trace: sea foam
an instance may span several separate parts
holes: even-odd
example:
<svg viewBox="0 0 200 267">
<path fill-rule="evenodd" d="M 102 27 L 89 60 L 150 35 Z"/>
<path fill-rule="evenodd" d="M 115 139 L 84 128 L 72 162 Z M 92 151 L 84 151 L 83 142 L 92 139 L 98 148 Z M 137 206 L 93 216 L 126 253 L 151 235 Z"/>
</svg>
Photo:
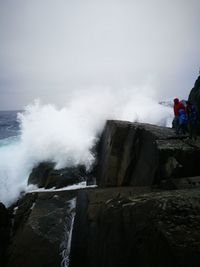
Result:
<svg viewBox="0 0 200 267">
<path fill-rule="evenodd" d="M 107 119 L 118 119 L 123 120 L 145 122 L 166 126 L 170 126 L 172 118 L 172 108 L 159 104 L 154 91 L 148 87 L 140 89 L 126 89 L 113 91 L 111 88 L 96 88 L 74 96 L 70 101 L 66 101 L 66 107 L 60 108 L 50 104 L 44 105 L 37 101 L 26 107 L 24 111 L 17 116 L 20 123 L 20 137 L 13 142 L 4 146 L 0 147 L 0 201 L 8 206 L 14 202 L 19 196 L 20 192 L 27 190 L 27 180 L 32 168 L 40 162 L 47 161 L 55 162 L 57 169 L 78 164 L 84 164 L 88 170 L 95 160 L 92 151 L 92 147 L 97 141 Z"/>
</svg>

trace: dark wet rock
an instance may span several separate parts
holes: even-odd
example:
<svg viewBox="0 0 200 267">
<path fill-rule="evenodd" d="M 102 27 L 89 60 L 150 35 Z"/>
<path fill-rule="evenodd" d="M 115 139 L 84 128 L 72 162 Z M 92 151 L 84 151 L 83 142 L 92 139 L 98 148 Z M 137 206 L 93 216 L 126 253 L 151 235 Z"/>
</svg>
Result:
<svg viewBox="0 0 200 267">
<path fill-rule="evenodd" d="M 60 188 L 74 184 L 81 182 L 85 180 L 86 172 L 84 166 L 70 167 L 65 168 L 57 170 L 54 169 L 54 164 L 50 163 L 46 162 L 48 163 L 41 163 L 36 167 L 33 169 L 30 175 L 28 180 L 28 184 L 32 184 L 36 185 L 40 188 L 50 188 L 54 187 L 56 188 Z"/>
<path fill-rule="evenodd" d="M 199 76 L 196 81 L 193 88 L 192 88 L 188 99 L 194 104 L 195 104 L 199 112 L 200 115 L 200 76 Z"/>
<path fill-rule="evenodd" d="M 197 177 L 190 177 L 180 178 L 170 179 L 162 180 L 160 184 L 159 183 L 159 188 L 161 189 L 168 190 L 183 189 L 192 188 L 190 189 L 196 188 L 200 188 L 200 176 L 195 176 Z"/>
<path fill-rule="evenodd" d="M 15 210 L 14 227 L 12 242 L 9 247 L 9 259 L 6 267 L 61 266 L 63 250 L 67 247 L 66 242 L 66 230 L 70 229 L 69 223 L 71 219 L 70 202 L 77 197 L 76 213 L 73 231 L 70 261 L 70 267 L 128 267 L 132 266 L 153 267 L 184 267 L 188 266 L 197 267 L 200 259 L 200 189 L 152 192 L 150 187 L 121 187 L 96 189 L 92 188 L 75 191 L 65 191 L 34 193 L 28 194 L 18 202 L 18 206 Z"/>
<path fill-rule="evenodd" d="M 197 108 L 199 117 L 198 122 L 198 134 L 200 134 L 200 76 L 199 76 L 196 81 L 193 88 L 192 88 L 188 98 L 188 100 L 192 102 L 196 107 Z"/>
<path fill-rule="evenodd" d="M 98 163 L 97 180 L 97 184 L 102 187 L 113 186 L 126 186 L 130 185 L 135 186 L 147 186 L 157 184 L 163 179 L 167 179 L 191 176 L 196 176 L 200 175 L 200 142 L 192 143 L 186 139 L 186 136 L 178 137 L 174 133 L 173 129 L 146 124 L 121 121 L 107 121 L 100 142 L 100 147 Z"/>
<path fill-rule="evenodd" d="M 28 184 L 38 185 L 36 186 L 40 187 L 38 188 L 45 187 L 46 180 L 48 179 L 49 175 L 49 173 L 53 171 L 54 169 L 54 164 L 45 162 L 46 163 L 40 163 L 37 167 L 33 168 L 33 169 L 30 175 L 28 180 Z"/>
<path fill-rule="evenodd" d="M 37 199 L 38 195 L 37 193 L 30 193 L 32 194 L 27 194 L 21 197 L 16 204 L 12 207 L 13 211 L 14 218 L 13 223 L 12 232 L 13 236 L 19 228 L 24 226 L 28 219 L 33 207 L 34 207 L 36 199 Z"/>
<path fill-rule="evenodd" d="M 5 265 L 6 257 L 6 253 L 9 242 L 11 225 L 11 218 L 9 213 L 5 206 L 1 203 L 0 204 L 0 266 L 4 267 Z"/>
<path fill-rule="evenodd" d="M 137 192 L 136 189 L 129 187 L 129 189 L 125 188 L 98 189 L 91 191 L 83 191 L 79 192 L 77 207 L 77 213 L 75 221 L 72 244 L 71 261 L 70 267 L 81 267 L 85 266 L 90 267 L 129 267 L 133 266 L 152 267 L 195 267 L 199 266 L 200 256 L 200 190 L 184 190 L 146 193 L 142 194 Z"/>
<path fill-rule="evenodd" d="M 188 140 L 186 136 L 177 137 L 172 129 L 147 124 L 118 121 L 108 121 L 96 150 L 98 157 L 97 163 L 86 179 L 86 170 L 81 166 L 59 170 L 54 170 L 54 164 L 48 163 L 42 163 L 33 170 L 29 178 L 29 184 L 34 184 L 47 188 L 54 187 L 58 188 L 78 182 L 83 179 L 94 182 L 96 176 L 99 187 L 74 191 L 63 191 L 36 193 L 27 194 L 19 200 L 14 210 L 14 221 L 12 235 L 12 242 L 9 247 L 8 260 L 6 267 L 29 267 L 60 266 L 67 247 L 66 243 L 69 238 L 70 222 L 72 222 L 71 200 L 77 197 L 76 213 L 73 231 L 70 267 L 135 267 L 198 267 L 200 259 L 200 141 L 195 142 Z M 184 188 L 191 188 L 186 190 L 179 190 Z"/>
<path fill-rule="evenodd" d="M 76 193 L 74 192 L 62 191 L 64 192 L 38 193 L 34 193 L 28 194 L 22 199 L 18 203 L 19 206 L 15 209 L 14 224 L 14 228 L 12 242 L 9 247 L 8 254 L 9 258 L 6 267 L 28 267 L 61 266 L 61 261 L 63 260 L 62 253 L 65 248 L 68 236 L 67 237 L 66 229 L 68 225 L 71 214 L 70 206 L 71 200 L 75 197 Z"/>
</svg>

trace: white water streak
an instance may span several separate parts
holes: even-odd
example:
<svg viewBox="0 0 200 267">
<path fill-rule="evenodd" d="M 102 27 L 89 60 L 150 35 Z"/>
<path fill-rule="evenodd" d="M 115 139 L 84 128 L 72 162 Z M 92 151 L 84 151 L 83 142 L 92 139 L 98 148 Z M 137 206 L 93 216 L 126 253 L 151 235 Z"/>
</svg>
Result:
<svg viewBox="0 0 200 267">
<path fill-rule="evenodd" d="M 55 189 L 55 187 L 48 189 L 43 188 L 39 188 L 35 185 L 29 185 L 26 190 L 26 193 L 43 192 L 55 192 L 60 191 L 75 190 L 87 188 L 93 188 L 97 187 L 96 185 L 92 185 L 88 186 L 87 185 L 86 181 L 82 182 L 80 182 L 80 183 L 68 186 L 61 188 Z"/>
<path fill-rule="evenodd" d="M 64 234 L 64 239 L 60 246 L 61 250 L 61 254 L 62 258 L 61 267 L 67 267 L 69 266 L 70 256 L 71 244 L 73 227 L 75 216 L 76 198 L 74 198 L 67 202 L 68 206 L 67 213 L 65 229 Z"/>
</svg>

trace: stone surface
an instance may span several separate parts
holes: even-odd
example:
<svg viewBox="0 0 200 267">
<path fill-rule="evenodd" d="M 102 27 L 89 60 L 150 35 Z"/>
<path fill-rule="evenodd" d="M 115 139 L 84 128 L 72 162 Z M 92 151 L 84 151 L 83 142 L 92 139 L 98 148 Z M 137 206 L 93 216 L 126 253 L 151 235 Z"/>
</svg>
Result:
<svg viewBox="0 0 200 267">
<path fill-rule="evenodd" d="M 8 211 L 5 206 L 1 203 L 0 204 L 0 266 L 4 267 L 5 266 L 6 256 L 6 252 L 9 241 L 10 232 L 11 224 L 11 218 Z"/>
<path fill-rule="evenodd" d="M 28 184 L 32 184 L 36 185 L 40 188 L 50 188 L 54 187 L 56 188 L 60 188 L 74 184 L 81 182 L 85 180 L 86 172 L 85 168 L 82 166 L 64 168 L 59 170 L 55 170 L 54 168 L 54 164 L 46 162 L 42 163 L 41 162 L 38 166 L 33 169 L 30 175 L 28 180 Z"/>
<path fill-rule="evenodd" d="M 76 213 L 72 237 L 72 248 L 70 258 L 70 267 L 159 267 L 198 267 L 200 260 L 200 141 L 192 142 L 184 136 L 177 138 L 172 129 L 153 125 L 120 121 L 108 121 L 96 150 L 98 157 L 97 164 L 90 174 L 90 182 L 97 176 L 97 181 L 100 188 L 89 188 L 73 191 L 60 191 L 37 193 L 29 193 L 19 200 L 14 210 L 14 222 L 12 230 L 12 241 L 9 245 L 7 267 L 31 267 L 60 266 L 69 261 L 67 257 L 63 260 L 62 255 L 66 255 L 72 220 L 72 202 L 77 199 Z M 28 182 L 45 188 L 54 187 L 58 188 L 81 181 L 86 174 L 85 170 L 80 166 L 76 168 L 67 168 L 60 170 L 54 170 L 54 165 L 49 163 L 42 163 L 33 170 Z"/>
<path fill-rule="evenodd" d="M 192 88 L 190 93 L 189 96 L 189 100 L 193 103 L 195 104 L 198 109 L 200 115 L 200 76 L 199 76 L 196 81 L 193 88 Z"/>
<path fill-rule="evenodd" d="M 129 267 L 134 266 L 151 267 L 195 267 L 199 266 L 200 256 L 200 189 L 175 190 L 156 192 L 152 192 L 150 187 L 130 187 L 123 187 L 95 189 L 94 188 L 75 191 L 63 191 L 36 193 L 30 193 L 18 202 L 18 206 L 15 210 L 13 235 L 8 254 L 9 259 L 5 267 L 61 266 L 64 240 L 66 249 L 66 227 L 69 232 L 70 208 L 70 200 L 77 198 L 76 214 L 73 231 L 70 261 L 70 267 Z"/>
<path fill-rule="evenodd" d="M 159 183 L 159 188 L 162 189 L 167 190 L 184 189 L 190 188 L 192 189 L 196 188 L 200 188 L 200 176 L 195 176 L 197 177 L 188 177 L 182 178 L 168 179 L 162 180 L 160 184 Z"/>
<path fill-rule="evenodd" d="M 159 183 L 163 179 L 169 179 L 174 178 L 200 175 L 200 142 L 193 143 L 184 136 L 178 138 L 174 133 L 173 129 L 146 124 L 138 123 L 133 123 L 122 121 L 108 121 L 103 132 L 100 142 L 100 146 L 97 173 L 97 182 L 100 187 L 115 186 L 149 186 Z"/>
<path fill-rule="evenodd" d="M 200 134 L 200 76 L 199 76 L 196 81 L 193 88 L 192 88 L 190 93 L 188 99 L 189 100 L 195 105 L 198 111 L 198 117 L 199 115 L 197 129 L 198 130 L 198 134 Z"/>
<path fill-rule="evenodd" d="M 27 194 L 24 198 L 19 201 L 18 206 L 15 210 L 16 213 L 14 217 L 14 227 L 12 241 L 9 247 L 8 254 L 9 259 L 5 267 L 30 267 L 61 266 L 62 259 L 62 253 L 65 249 L 68 236 L 66 230 L 70 221 L 71 215 L 70 204 L 76 195 L 75 191 L 61 191 L 63 192 L 39 193 L 35 193 Z"/>
<path fill-rule="evenodd" d="M 85 266 L 90 267 L 129 267 L 133 266 L 150 267 L 195 267 L 199 266 L 200 258 L 200 189 L 145 193 L 139 192 L 134 188 L 124 188 L 98 189 L 91 191 L 83 191 L 79 192 L 77 207 L 77 214 L 74 227 L 70 267 L 81 267 Z"/>
</svg>

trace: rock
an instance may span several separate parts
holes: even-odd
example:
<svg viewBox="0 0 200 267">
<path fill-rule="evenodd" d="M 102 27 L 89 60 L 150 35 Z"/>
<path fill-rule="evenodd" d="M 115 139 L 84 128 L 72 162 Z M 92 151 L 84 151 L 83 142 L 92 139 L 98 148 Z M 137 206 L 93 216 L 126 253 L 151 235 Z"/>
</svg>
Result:
<svg viewBox="0 0 200 267">
<path fill-rule="evenodd" d="M 99 211 L 104 203 L 109 203 L 112 199 L 120 196 L 124 197 L 128 197 L 150 191 L 150 187 L 135 187 L 137 188 L 129 187 L 117 188 L 91 189 L 84 190 L 80 190 L 78 193 L 77 199 L 76 214 L 73 231 L 71 248 L 70 267 L 74 267 L 83 266 L 81 267 L 90 266 L 96 266 L 94 262 L 94 257 L 99 257 L 96 258 L 96 262 L 101 259 L 101 253 L 98 249 L 97 237 L 101 234 L 97 226 L 97 222 L 99 218 Z M 110 258 L 109 253 L 106 257 Z M 112 220 L 112 218 L 109 219 Z"/>
<path fill-rule="evenodd" d="M 153 267 L 157 266 L 160 267 L 199 267 L 200 257 L 200 190 L 186 190 L 144 193 L 138 193 L 136 188 L 130 187 L 128 188 L 114 188 L 98 189 L 87 191 L 80 191 L 78 196 L 76 216 L 73 233 L 71 257 L 70 267 L 81 267 L 85 266 L 90 267 L 128 267 L 132 266 Z"/>
<path fill-rule="evenodd" d="M 79 166 L 77 167 L 70 167 L 59 170 L 53 170 L 49 173 L 49 177 L 47 179 L 44 187 L 46 188 L 50 188 L 54 187 L 56 188 L 60 188 L 71 185 L 79 183 L 85 180 L 86 178 L 85 179 L 86 172 L 84 167 L 83 166 Z"/>
<path fill-rule="evenodd" d="M 200 186 L 200 176 L 195 176 L 197 177 L 190 177 L 180 178 L 170 179 L 162 180 L 159 186 L 160 189 L 169 190 L 181 189 L 194 188 L 199 188 Z"/>
<path fill-rule="evenodd" d="M 192 143 L 184 137 L 177 137 L 172 129 L 147 124 L 126 122 L 124 121 L 107 121 L 100 142 L 100 147 L 98 159 L 97 184 L 102 187 L 113 186 L 149 186 L 160 183 L 161 179 L 167 179 L 191 176 L 196 176 L 200 175 L 200 142 Z"/>
<path fill-rule="evenodd" d="M 190 93 L 188 99 L 189 100 L 194 104 L 195 104 L 198 109 L 200 115 L 200 108 L 199 110 L 200 106 L 200 76 L 199 76 L 196 81 L 193 88 L 192 88 Z"/>
<path fill-rule="evenodd" d="M 14 227 L 12 242 L 9 247 L 9 252 L 8 254 L 9 258 L 6 267 L 29 267 L 60 266 L 62 261 L 68 260 L 67 250 L 69 235 L 69 228 L 71 228 L 72 218 L 72 214 L 74 211 L 73 203 L 76 196 L 76 191 L 64 191 L 60 192 L 54 192 L 34 193 L 28 194 L 18 202 L 19 207 L 15 208 Z"/>
<path fill-rule="evenodd" d="M 1 203 L 0 204 L 0 266 L 4 267 L 5 265 L 6 259 L 6 255 L 7 247 L 9 243 L 10 236 L 11 220 L 9 213 L 5 206 Z"/>
<path fill-rule="evenodd" d="M 12 235 L 16 235 L 15 234 L 19 228 L 23 226 L 27 221 L 34 206 L 38 195 L 37 193 L 30 193 L 32 194 L 27 194 L 21 197 L 16 204 L 14 204 L 12 208 L 13 210 L 14 219 L 13 220 Z"/>
<path fill-rule="evenodd" d="M 94 189 L 94 188 L 75 191 L 61 191 L 37 193 L 30 193 L 18 202 L 19 207 L 15 208 L 14 227 L 12 242 L 9 247 L 8 260 L 6 267 L 58 266 L 83 267 L 127 267 L 132 266 L 155 267 L 184 267 L 188 266 L 197 267 L 200 259 L 200 189 L 152 192 L 150 187 L 123 187 Z M 76 213 L 72 236 L 71 252 L 69 256 L 70 232 L 75 212 Z M 68 262 L 70 257 L 70 265 L 63 265 Z M 77 202 L 76 211 L 74 203 Z"/>
<path fill-rule="evenodd" d="M 33 169 L 30 175 L 28 180 L 28 184 L 38 185 L 36 186 L 40 187 L 38 188 L 45 187 L 45 184 L 49 176 L 50 172 L 52 172 L 54 168 L 54 164 L 46 162 L 42 163 L 40 163 L 37 167 L 33 168 Z"/>
<path fill-rule="evenodd" d="M 33 169 L 30 175 L 28 180 L 28 184 L 32 184 L 36 185 L 40 188 L 50 188 L 54 187 L 56 188 L 60 188 L 74 184 L 79 183 L 85 180 L 86 171 L 84 167 L 85 166 L 70 167 L 57 170 L 54 169 L 54 164 L 46 162 L 42 163 L 41 162 L 38 166 Z"/>
<path fill-rule="evenodd" d="M 96 150 L 98 154 L 98 160 L 88 179 L 88 183 L 97 177 L 99 188 L 90 188 L 74 191 L 58 191 L 38 193 L 29 193 L 19 200 L 15 209 L 12 233 L 12 241 L 9 245 L 7 267 L 57 266 L 84 267 L 128 267 L 132 266 L 153 267 L 195 267 L 199 266 L 200 252 L 200 141 L 192 142 L 185 137 L 187 136 L 177 137 L 172 129 L 153 125 L 118 121 L 108 121 Z M 67 168 L 60 170 L 54 170 L 54 165 L 50 163 L 42 163 L 32 171 L 28 182 L 45 188 L 54 187 L 58 188 L 86 178 L 86 172 L 83 167 Z M 70 254 L 70 242 L 72 236 L 71 250 Z M 174 189 L 170 191 L 163 191 L 167 189 Z"/>
<path fill-rule="evenodd" d="M 199 76 L 196 81 L 193 88 L 192 88 L 188 98 L 188 100 L 192 102 L 196 107 L 198 111 L 199 117 L 200 115 L 200 76 Z M 200 133 L 200 121 L 199 119 L 198 128 L 198 133 Z"/>
</svg>

